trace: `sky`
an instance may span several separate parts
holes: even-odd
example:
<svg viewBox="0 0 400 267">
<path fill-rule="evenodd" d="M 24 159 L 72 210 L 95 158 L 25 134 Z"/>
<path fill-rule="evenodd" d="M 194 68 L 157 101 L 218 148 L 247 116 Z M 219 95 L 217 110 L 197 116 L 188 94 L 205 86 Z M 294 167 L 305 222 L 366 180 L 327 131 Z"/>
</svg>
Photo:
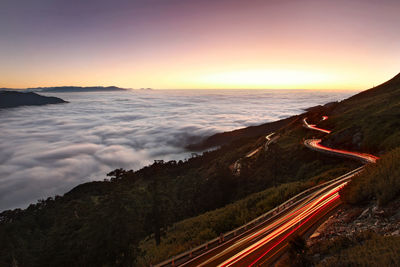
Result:
<svg viewBox="0 0 400 267">
<path fill-rule="evenodd" d="M 0 0 L 0 87 L 17 88 L 72 85 L 80 86 L 113 85 L 126 88 L 192 89 L 365 89 L 385 81 L 400 72 L 400 0 L 203 0 L 199 1 L 177 0 L 84 0 Z"/>
</svg>

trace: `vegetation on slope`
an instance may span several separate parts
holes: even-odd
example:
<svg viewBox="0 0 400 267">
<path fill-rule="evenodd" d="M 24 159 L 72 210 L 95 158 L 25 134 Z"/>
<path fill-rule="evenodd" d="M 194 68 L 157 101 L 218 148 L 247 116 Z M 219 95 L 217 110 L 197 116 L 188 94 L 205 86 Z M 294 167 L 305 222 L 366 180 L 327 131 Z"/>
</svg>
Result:
<svg viewBox="0 0 400 267">
<path fill-rule="evenodd" d="M 240 139 L 247 138 L 252 138 L 261 136 L 267 133 L 274 132 L 296 120 L 299 116 L 293 116 L 288 118 L 255 126 L 251 126 L 244 128 L 234 130 L 229 132 L 217 133 L 197 143 L 188 145 L 187 148 L 190 150 L 203 150 L 211 147 L 215 147 L 224 145 Z"/>
<path fill-rule="evenodd" d="M 308 259 L 317 256 L 321 261 L 315 260 L 317 266 L 372 266 L 378 264 L 385 266 L 400 266 L 400 240 L 398 224 L 398 206 L 400 194 L 400 167 L 398 163 L 400 159 L 400 147 L 397 147 L 381 157 L 376 164 L 367 166 L 363 172 L 353 178 L 346 187 L 343 188 L 340 193 L 343 200 L 350 205 L 347 206 L 347 218 L 338 219 L 345 225 L 337 226 L 337 229 L 341 229 L 341 235 L 334 237 L 328 237 L 311 246 L 311 251 L 308 252 Z M 375 203 L 376 203 L 381 206 L 379 210 Z M 376 215 L 371 216 L 370 210 Z M 333 232 L 330 228 L 326 233 Z"/>
<path fill-rule="evenodd" d="M 400 74 L 388 82 L 352 97 L 335 106 L 331 113 L 330 120 L 324 123 L 337 130 L 324 141 L 329 145 L 341 146 L 345 148 L 380 153 L 382 158 L 376 164 L 366 166 L 364 171 L 352 179 L 350 183 L 340 191 L 341 197 L 346 203 L 358 206 L 377 201 L 378 205 L 385 207 L 400 196 L 400 167 L 398 163 L 400 158 Z M 323 255 L 327 258 L 316 266 L 370 266 L 378 264 L 386 266 L 400 266 L 400 236 L 383 236 L 370 231 L 364 231 L 335 239 L 322 241 L 315 245 L 309 255 Z"/>
<path fill-rule="evenodd" d="M 311 251 L 312 254 L 318 253 L 320 255 L 331 255 L 327 259 L 317 264 L 316 266 L 334 267 L 335 266 L 370 266 L 378 264 L 382 266 L 400 266 L 400 236 L 381 236 L 369 231 L 365 231 L 357 234 L 351 237 L 343 237 L 322 243 L 318 246 L 313 247 L 315 251 Z"/>
<path fill-rule="evenodd" d="M 321 123 L 321 127 L 327 127 L 334 131 L 327 138 L 326 144 L 329 144 L 353 150 L 374 153 L 381 153 L 392 149 L 400 145 L 400 74 L 381 85 L 365 91 L 339 103 L 329 110 L 327 110 L 330 119 Z"/>
<path fill-rule="evenodd" d="M 246 223 L 272 209 L 297 194 L 331 177 L 335 177 L 336 173 L 329 171 L 304 182 L 293 182 L 266 189 L 266 190 L 252 194 L 245 198 L 218 209 L 204 213 L 198 216 L 183 220 L 173 225 L 169 228 L 161 240 L 161 245 L 157 245 L 151 235 L 141 242 L 139 248 L 142 253 L 138 261 L 138 265 L 148 265 L 156 263 L 202 244 L 217 237 L 222 233 L 232 230 Z M 341 172 L 344 170 L 335 170 Z"/>
<path fill-rule="evenodd" d="M 384 155 L 375 165 L 368 165 L 363 172 L 358 175 L 342 190 L 341 195 L 344 201 L 350 204 L 361 204 L 371 200 L 376 199 L 381 206 L 386 204 L 395 198 L 400 194 L 400 146 Z"/>
<path fill-rule="evenodd" d="M 219 149 L 185 161 L 157 162 L 136 172 L 119 169 L 109 174 L 111 180 L 88 183 L 78 186 L 63 196 L 42 200 L 24 210 L 5 211 L 0 214 L 0 266 L 39 266 L 130 266 L 139 264 L 138 257 L 147 262 L 166 254 L 157 251 L 172 249 L 170 245 L 174 235 L 181 240 L 187 225 L 194 221 L 201 225 L 211 224 L 201 234 L 189 237 L 177 251 L 226 230 L 230 230 L 242 221 L 256 217 L 262 211 L 266 213 L 274 202 L 300 190 L 313 177 L 314 182 L 330 179 L 357 167 L 359 163 L 329 156 L 306 149 L 302 144 L 302 138 L 325 136 L 320 133 L 303 129 L 300 118 L 307 116 L 311 122 L 318 123 L 321 115 L 329 114 L 330 120 L 321 122 L 321 126 L 335 130 L 327 142 L 335 146 L 352 147 L 362 151 L 385 151 L 400 143 L 398 136 L 399 90 L 392 82 L 381 87 L 374 88 L 370 93 L 338 103 L 313 109 L 287 124 L 275 133 L 280 136 L 276 143 L 270 145 L 267 151 L 263 149 L 252 158 L 243 158 L 247 153 L 265 143 L 265 136 L 268 132 L 259 135 L 239 139 Z M 288 195 L 279 190 L 279 185 L 299 181 L 301 185 L 290 190 Z M 245 214 L 241 208 L 250 198 L 261 205 Z M 241 175 L 233 176 L 230 166 L 241 157 Z M 153 238 L 157 248 L 149 243 L 149 238 Z M 217 220 L 215 224 L 207 223 L 210 218 Z M 260 196 L 268 194 L 264 203 Z M 205 213 L 223 207 L 213 213 Z M 371 112 L 365 113 L 367 106 Z M 236 219 L 236 212 L 241 215 Z M 238 201 L 249 196 L 247 200 Z M 250 195 L 261 191 L 258 195 Z"/>
<path fill-rule="evenodd" d="M 296 181 L 305 181 L 314 176 L 319 176 L 316 181 L 330 179 L 358 166 L 358 163 L 325 156 L 308 150 L 301 145 L 301 139 L 305 131 L 299 123 L 294 128 L 282 131 L 282 140 L 251 158 L 243 159 L 241 176 L 234 176 L 229 168 L 234 162 L 265 141 L 265 136 L 249 139 L 242 139 L 220 149 L 192 158 L 185 162 L 159 162 L 137 171 L 116 170 L 110 174 L 110 181 L 88 183 L 78 186 L 63 196 L 40 201 L 25 210 L 6 211 L 0 214 L 0 239 L 7 242 L 0 242 L 0 265 L 9 266 L 15 261 L 20 266 L 68 266 L 78 263 L 82 265 L 110 266 L 137 265 L 137 259 L 142 254 L 139 250 L 140 241 L 151 235 L 155 243 L 163 247 L 165 233 L 170 234 L 166 229 L 177 222 L 219 208 L 257 192 L 285 183 Z M 216 233 L 236 227 L 240 220 L 234 223 L 222 220 L 221 225 L 212 230 Z M 249 221 L 262 210 L 248 214 Z M 267 212 L 273 206 L 267 206 L 263 212 Z M 202 241 L 209 236 L 203 236 Z"/>
</svg>

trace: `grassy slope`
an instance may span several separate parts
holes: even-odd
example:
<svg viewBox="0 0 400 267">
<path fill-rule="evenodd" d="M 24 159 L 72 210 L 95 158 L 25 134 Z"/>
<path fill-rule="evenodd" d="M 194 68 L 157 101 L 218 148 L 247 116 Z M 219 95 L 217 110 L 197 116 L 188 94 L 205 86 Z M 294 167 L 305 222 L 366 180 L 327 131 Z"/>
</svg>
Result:
<svg viewBox="0 0 400 267">
<path fill-rule="evenodd" d="M 355 246 L 340 252 L 340 253 L 337 257 L 330 260 L 325 263 L 321 264 L 321 266 L 369 266 L 379 264 L 382 266 L 399 266 L 400 262 L 400 237 L 379 237 L 373 238 L 366 240 L 361 244 L 355 244 Z"/>
<path fill-rule="evenodd" d="M 162 228 L 187 218 L 199 215 L 211 210 L 222 207 L 256 192 L 262 191 L 280 184 L 295 181 L 304 181 L 316 175 L 324 173 L 328 170 L 337 168 L 335 176 L 353 168 L 358 164 L 339 159 L 322 156 L 306 149 L 300 144 L 302 135 L 305 131 L 299 124 L 291 130 L 286 130 L 282 142 L 272 145 L 269 150 L 243 162 L 243 169 L 241 177 L 234 177 L 229 170 L 229 166 L 263 141 L 266 137 L 239 140 L 228 146 L 182 163 L 153 164 L 136 172 L 127 172 L 110 182 L 94 182 L 80 185 L 61 197 L 41 201 L 25 210 L 6 211 L 0 214 L 0 240 L 7 240 L 0 243 L 0 265 L 9 266 L 14 260 L 21 266 L 71 266 L 75 262 L 91 266 L 135 265 L 138 258 L 142 254 L 138 249 L 140 240 L 153 233 L 157 225 Z M 210 229 L 214 235 L 221 231 L 238 225 L 242 220 L 233 223 L 222 218 L 214 229 Z M 261 210 L 252 210 L 244 219 L 249 220 L 258 215 Z M 203 235 L 203 237 L 192 237 L 200 241 L 204 241 L 213 235 Z M 333 175 L 321 176 L 319 180 L 331 179 Z M 261 211 L 265 212 L 272 207 L 270 205 Z M 162 242 L 160 248 L 166 243 Z"/>
<path fill-rule="evenodd" d="M 400 194 L 400 147 L 397 148 L 387 153 L 374 165 L 367 166 L 366 170 L 351 181 L 347 187 L 343 189 L 341 193 L 344 200 L 350 204 L 361 204 L 373 200 L 377 200 L 380 206 L 388 203 Z"/>
<path fill-rule="evenodd" d="M 317 254 L 322 255 L 328 258 L 320 263 L 316 266 L 372 266 L 378 264 L 385 266 L 399 266 L 400 262 L 400 236 L 381 236 L 372 232 L 364 231 L 348 236 L 343 236 L 330 240 L 320 241 L 313 249 L 309 255 Z M 364 205 L 371 201 L 377 201 L 379 205 L 383 207 L 398 199 L 400 192 L 400 165 L 398 164 L 400 160 L 400 147 L 388 152 L 374 165 L 367 166 L 365 171 L 353 178 L 351 182 L 340 193 L 343 200 L 352 205 Z M 371 225 L 372 230 L 375 227 Z"/>
<path fill-rule="evenodd" d="M 376 164 L 367 166 L 366 170 L 355 178 L 341 191 L 341 195 L 345 202 L 354 205 L 364 204 L 371 201 L 377 201 L 379 205 L 384 206 L 399 197 L 400 191 L 400 137 L 400 74 L 391 80 L 377 87 L 361 93 L 345 101 L 342 106 L 336 109 L 333 117 L 336 122 L 335 127 L 342 132 L 348 131 L 352 134 L 361 133 L 362 138 L 360 147 L 366 150 L 382 153 L 382 157 Z M 318 254 L 332 255 L 325 261 L 321 262 L 317 266 L 372 266 L 378 264 L 385 266 L 398 266 L 400 262 L 400 236 L 381 236 L 368 232 L 363 232 L 355 236 L 342 237 L 333 241 L 328 240 L 320 244 Z M 344 135 L 339 133 L 331 137 L 330 141 L 336 142 L 345 147 L 357 147 Z M 357 120 L 352 126 L 349 122 L 356 118 Z M 362 110 L 357 109 L 362 106 Z"/>
<path fill-rule="evenodd" d="M 222 148 L 186 162 L 177 163 L 154 164 L 137 171 L 122 172 L 107 182 L 96 182 L 80 185 L 64 196 L 41 201 L 25 210 L 6 211 L 0 214 L 0 239 L 7 242 L 0 242 L 0 265 L 7 266 L 16 261 L 21 266 L 69 266 L 74 264 L 90 266 L 137 265 L 138 256 L 142 259 L 152 261 L 156 258 L 168 255 L 156 251 L 170 250 L 175 252 L 212 237 L 222 231 L 228 230 L 245 220 L 250 220 L 262 212 L 267 212 L 271 205 L 258 204 L 262 209 L 255 208 L 246 213 L 240 213 L 243 218 L 234 218 L 222 214 L 232 214 L 232 210 L 240 209 L 250 199 L 256 203 L 269 202 L 274 203 L 272 196 L 277 193 L 281 201 L 310 184 L 333 178 L 359 165 L 355 162 L 331 157 L 307 150 L 301 143 L 303 137 L 322 136 L 324 135 L 304 129 L 301 125 L 301 117 L 276 132 L 281 136 L 276 143 L 271 145 L 268 151 L 263 150 L 256 156 L 242 161 L 242 173 L 240 177 L 233 176 L 228 169 L 231 164 L 265 141 L 264 134 L 238 140 Z M 330 120 L 323 122 L 327 127 L 334 128 L 335 133 L 327 141 L 342 146 L 358 146 L 347 140 L 354 134 L 353 130 L 346 135 L 340 133 L 357 125 L 357 131 L 362 132 L 362 148 L 372 151 L 382 151 L 399 141 L 396 137 L 386 134 L 387 127 L 393 127 L 393 119 L 397 118 L 398 93 L 392 92 L 393 82 L 383 86 L 385 90 L 377 88 L 366 96 L 359 96 L 329 107 L 322 107 L 304 114 L 317 123 L 320 116 L 325 113 L 331 116 Z M 191 225 L 190 220 L 198 220 L 198 225 L 210 225 L 184 242 L 185 235 L 179 230 L 188 231 L 183 225 Z M 162 240 L 161 245 L 156 248 L 146 241 L 159 227 L 170 230 Z M 287 195 L 273 187 L 296 181 L 302 181 Z M 174 235 L 178 238 L 174 241 L 184 245 L 172 250 L 171 245 Z M 373 138 L 380 138 L 375 146 L 369 147 L 367 141 Z M 367 119 L 362 108 L 372 105 L 374 112 L 367 113 Z M 216 220 L 214 224 L 205 223 L 210 217 Z M 224 208 L 206 215 L 200 215 L 218 208 Z M 376 127 L 378 132 L 370 131 L 370 127 Z M 381 127 L 371 126 L 371 124 L 389 126 Z M 146 250 L 139 252 L 139 242 L 142 249 Z M 384 109 L 378 108 L 385 102 Z M 259 196 L 266 196 L 265 201 Z M 356 101 L 361 108 L 357 108 Z"/>
<path fill-rule="evenodd" d="M 339 168 L 325 172 L 306 181 L 285 183 L 275 187 L 269 188 L 260 192 L 254 193 L 242 199 L 218 209 L 204 213 L 198 216 L 183 220 L 171 226 L 162 238 L 161 245 L 157 246 L 152 236 L 148 236 L 146 239 L 142 240 L 139 247 L 142 253 L 138 260 L 139 265 L 147 265 L 156 263 L 197 246 L 217 237 L 222 233 L 232 230 L 246 223 L 270 210 L 297 194 L 321 182 L 340 175 L 344 172 L 345 168 L 342 169 Z"/>
<path fill-rule="evenodd" d="M 306 158 L 308 163 L 303 163 L 304 172 L 300 169 L 295 180 L 301 180 L 302 173 L 311 173 L 320 165 L 314 161 L 322 156 L 316 153 L 309 157 L 309 153 L 303 153 L 304 147 L 298 143 L 304 137 L 323 137 L 330 146 L 341 147 L 367 152 L 383 152 L 400 144 L 399 132 L 400 114 L 400 74 L 391 80 L 375 88 L 365 91 L 339 103 L 323 107 L 317 108 L 305 115 L 317 123 L 321 115 L 330 114 L 330 119 L 319 125 L 333 130 L 332 134 L 326 137 L 322 134 L 303 129 L 298 123 L 294 123 L 279 130 L 278 133 L 282 135 L 274 151 L 280 150 L 279 155 L 300 155 Z M 160 260 L 194 246 L 218 235 L 213 226 L 227 220 L 223 214 L 232 214 L 232 209 L 236 208 L 237 218 L 243 219 L 243 212 L 239 212 L 242 200 L 218 210 L 207 217 L 213 222 L 204 226 L 200 222 L 204 220 L 203 215 L 179 223 L 177 227 L 170 229 L 164 241 L 164 245 L 157 247 L 152 240 L 148 239 L 140 245 L 145 253 L 142 260 L 147 263 L 152 259 Z M 353 198 L 355 201 L 377 195 L 386 202 L 399 193 L 398 179 L 387 179 L 376 182 L 377 176 L 385 172 L 393 176 L 397 171 L 394 156 L 399 155 L 398 151 L 393 151 L 376 166 L 370 166 L 364 174 L 369 174 L 368 178 L 360 179 L 347 188 L 347 199 Z M 190 239 L 185 233 L 189 232 L 194 222 L 199 230 L 198 234 L 192 233 Z M 254 219 L 257 215 L 250 212 L 246 215 L 246 220 Z M 361 138 L 355 142 L 352 138 L 358 133 Z M 225 230 L 232 230 L 236 224 L 225 228 Z M 326 167 L 336 170 L 333 166 Z M 294 161 L 287 166 L 293 166 Z M 179 243 L 179 247 L 173 245 Z M 251 170 L 257 172 L 256 168 Z M 227 221 L 225 225 L 230 225 Z M 255 196 L 251 195 L 250 199 Z"/>
<path fill-rule="evenodd" d="M 387 151 L 400 145 L 400 73 L 392 79 L 376 87 L 360 93 L 342 102 L 329 112 L 331 118 L 320 125 L 333 128 L 333 132 L 327 139 L 327 143 L 330 143 L 347 148 L 376 153 Z"/>
<path fill-rule="evenodd" d="M 219 133 L 212 135 L 198 143 L 188 145 L 187 148 L 190 150 L 203 150 L 208 148 L 213 147 L 224 145 L 240 139 L 247 138 L 252 138 L 267 134 L 276 131 L 285 126 L 296 120 L 297 116 L 292 116 L 292 117 L 276 121 L 263 124 L 262 125 L 252 126 L 227 132 Z"/>
<path fill-rule="evenodd" d="M 337 239 L 327 241 L 318 245 L 317 251 L 312 251 L 312 253 L 317 253 L 321 255 L 331 255 L 327 259 L 315 265 L 320 267 L 327 266 L 374 266 L 378 264 L 381 266 L 399 266 L 400 262 L 400 236 L 381 236 L 371 232 L 362 232 L 352 237 L 341 237 Z"/>
</svg>

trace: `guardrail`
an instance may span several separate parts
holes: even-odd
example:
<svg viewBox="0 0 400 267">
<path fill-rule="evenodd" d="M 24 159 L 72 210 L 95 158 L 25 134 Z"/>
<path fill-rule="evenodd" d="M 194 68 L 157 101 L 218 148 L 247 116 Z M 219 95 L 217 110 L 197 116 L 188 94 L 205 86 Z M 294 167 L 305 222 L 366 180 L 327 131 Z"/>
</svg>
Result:
<svg viewBox="0 0 400 267">
<path fill-rule="evenodd" d="M 201 255 L 211 250 L 211 249 L 215 249 L 222 245 L 227 241 L 237 236 L 251 230 L 265 222 L 270 219 L 278 215 L 291 207 L 304 199 L 306 195 L 311 193 L 321 188 L 342 180 L 349 179 L 354 175 L 359 172 L 361 172 L 364 166 L 362 166 L 334 179 L 310 188 L 296 195 L 273 209 L 263 214 L 249 222 L 237 228 L 209 241 L 198 246 L 188 251 L 181 253 L 170 258 L 154 266 L 156 267 L 175 266 L 183 264 L 197 256 Z"/>
</svg>

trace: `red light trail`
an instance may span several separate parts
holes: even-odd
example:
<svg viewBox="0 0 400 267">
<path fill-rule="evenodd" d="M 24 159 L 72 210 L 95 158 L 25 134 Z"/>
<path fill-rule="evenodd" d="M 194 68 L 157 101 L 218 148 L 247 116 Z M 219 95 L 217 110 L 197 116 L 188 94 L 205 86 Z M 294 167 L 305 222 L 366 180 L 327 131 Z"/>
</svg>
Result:
<svg viewBox="0 0 400 267">
<path fill-rule="evenodd" d="M 364 153 L 348 151 L 339 149 L 335 149 L 324 146 L 321 144 L 322 140 L 320 139 L 309 139 L 304 141 L 304 144 L 308 147 L 316 149 L 323 152 L 328 152 L 339 155 L 343 156 L 344 155 L 353 158 L 359 159 L 364 162 L 369 163 L 376 163 L 376 161 L 380 158 L 373 155 L 368 154 Z M 307 128 L 330 134 L 331 131 L 324 129 L 319 128 L 307 123 L 307 118 L 303 118 L 303 125 Z M 326 120 L 328 117 L 323 115 L 322 120 Z"/>
<path fill-rule="evenodd" d="M 266 232 L 274 226 L 279 226 L 265 237 L 221 263 L 218 267 L 233 266 L 241 266 L 245 265 L 249 266 L 253 266 L 263 259 L 269 253 L 291 237 L 295 233 L 299 231 L 305 224 L 327 210 L 331 210 L 332 207 L 340 203 L 339 190 L 348 183 L 345 181 L 321 196 L 282 218 L 265 228 L 261 231 L 249 237 L 252 238 Z M 358 159 L 368 163 L 375 163 L 378 157 L 369 154 L 330 148 L 320 144 L 322 140 L 320 139 L 307 139 L 304 143 L 309 147 L 322 151 Z M 270 245 L 267 250 L 258 255 L 258 258 L 248 264 L 246 258 L 253 254 L 257 255 L 257 250 L 271 242 L 278 237 L 279 239 Z M 306 128 L 319 131 L 328 134 L 332 132 L 329 130 L 319 128 L 312 124 L 308 124 L 306 118 L 304 118 L 303 123 Z M 327 120 L 328 116 L 323 116 L 322 121 Z M 283 221 L 286 221 L 282 225 L 278 224 Z"/>
<path fill-rule="evenodd" d="M 277 241 L 255 261 L 254 261 L 248 266 L 252 266 L 265 256 L 269 252 L 291 236 L 295 232 L 303 226 L 307 222 L 316 216 L 321 212 L 329 208 L 332 203 L 339 199 L 338 191 L 348 182 L 344 182 L 329 191 L 323 195 L 312 201 L 300 209 L 302 212 L 296 212 L 297 216 L 288 216 L 293 217 L 288 220 L 281 226 L 259 241 L 217 266 L 221 267 L 237 265 L 238 266 L 244 265 L 240 261 L 255 251 L 262 246 L 278 237 L 287 232 L 284 236 Z"/>
<path fill-rule="evenodd" d="M 339 193 L 340 189 L 347 184 L 350 179 L 361 171 L 363 166 L 342 176 L 327 182 L 320 186 L 308 189 L 310 193 L 300 193 L 301 197 L 296 196 L 293 201 L 289 201 L 284 205 L 282 210 L 278 208 L 272 217 L 244 233 L 233 238 L 229 241 L 204 252 L 195 258 L 191 258 L 182 263 L 181 266 L 217 266 L 221 267 L 230 266 L 249 266 L 271 264 L 275 258 L 281 254 L 288 245 L 291 238 L 295 235 L 302 235 L 314 224 L 339 205 L 341 204 Z M 365 163 L 375 163 L 379 158 L 369 154 L 330 148 L 322 145 L 322 139 L 306 139 L 303 144 L 309 148 L 321 152 L 338 155 L 355 159 L 360 160 Z M 307 124 L 307 118 L 303 118 L 304 127 L 328 134 L 332 132 L 325 129 L 319 128 L 312 124 Z M 321 121 L 327 120 L 328 116 L 323 116 Z M 266 137 L 268 142 L 271 135 Z M 158 266 L 172 266 L 168 264 Z"/>
<path fill-rule="evenodd" d="M 303 121 L 304 126 L 307 128 L 315 130 L 329 134 L 330 133 L 332 132 L 329 130 L 324 129 L 316 127 L 316 125 L 312 124 L 308 124 L 306 120 L 308 118 L 304 118 Z M 325 120 L 329 117 L 325 116 L 324 115 L 322 120 Z"/>
</svg>

